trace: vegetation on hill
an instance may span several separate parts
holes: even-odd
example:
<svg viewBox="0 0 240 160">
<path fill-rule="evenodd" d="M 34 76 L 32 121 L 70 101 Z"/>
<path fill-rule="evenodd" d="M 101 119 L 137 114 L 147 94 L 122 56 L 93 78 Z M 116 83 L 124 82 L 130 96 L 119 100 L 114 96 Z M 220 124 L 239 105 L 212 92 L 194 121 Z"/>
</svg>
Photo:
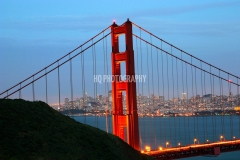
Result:
<svg viewBox="0 0 240 160">
<path fill-rule="evenodd" d="M 40 101 L 36 102 L 31 102 L 19 99 L 12 100 L 8 99 L 0 99 L 0 159 L 40 159 L 38 160 L 47 159 L 58 159 L 56 160 L 65 159 L 90 159 L 103 160 L 107 159 L 112 160 L 123 160 L 152 159 L 146 155 L 142 154 L 135 150 L 119 138 L 111 134 L 109 134 L 96 128 L 80 123 L 69 117 L 63 115 L 51 108 L 45 103 Z"/>
</svg>

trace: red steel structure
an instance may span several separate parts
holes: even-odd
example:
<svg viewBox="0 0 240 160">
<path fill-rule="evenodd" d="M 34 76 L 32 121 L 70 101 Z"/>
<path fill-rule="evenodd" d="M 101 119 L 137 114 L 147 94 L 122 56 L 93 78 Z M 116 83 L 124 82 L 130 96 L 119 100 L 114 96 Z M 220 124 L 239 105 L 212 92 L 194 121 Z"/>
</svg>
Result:
<svg viewBox="0 0 240 160">
<path fill-rule="evenodd" d="M 135 77 L 134 60 L 133 42 L 132 37 L 132 23 L 128 19 L 123 25 L 119 26 L 114 22 L 111 28 L 112 50 L 112 77 L 114 78 L 112 84 L 112 103 L 113 107 L 112 112 L 112 116 L 113 134 L 118 136 L 124 140 L 126 136 L 128 144 L 137 150 L 140 150 L 139 143 L 139 137 L 138 116 L 137 112 L 136 91 L 136 85 L 135 78 L 130 81 L 126 80 L 122 82 L 120 77 L 121 73 L 121 62 L 125 62 L 126 66 L 126 76 Z M 119 35 L 125 35 L 126 51 L 124 52 L 119 52 Z M 126 93 L 126 116 L 123 112 L 122 93 L 124 90 Z M 126 135 L 124 134 L 126 129 Z"/>
</svg>

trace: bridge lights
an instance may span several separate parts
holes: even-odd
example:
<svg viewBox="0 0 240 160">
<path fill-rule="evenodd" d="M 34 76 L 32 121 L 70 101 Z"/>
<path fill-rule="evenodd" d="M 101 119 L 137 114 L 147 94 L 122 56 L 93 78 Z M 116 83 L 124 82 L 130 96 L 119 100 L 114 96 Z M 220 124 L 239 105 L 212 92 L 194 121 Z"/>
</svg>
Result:
<svg viewBox="0 0 240 160">
<path fill-rule="evenodd" d="M 169 142 L 166 142 L 166 149 L 168 146 Z"/>
<path fill-rule="evenodd" d="M 207 140 L 207 143 L 209 143 L 209 140 Z"/>
<path fill-rule="evenodd" d="M 141 153 L 144 153 L 144 150 L 141 150 Z"/>
<path fill-rule="evenodd" d="M 162 147 L 159 147 L 159 150 L 162 151 Z"/>
<path fill-rule="evenodd" d="M 197 139 L 194 139 L 194 144 L 196 144 Z"/>
<path fill-rule="evenodd" d="M 146 146 L 145 148 L 147 152 L 148 150 L 148 153 L 151 149 L 150 146 Z"/>
<path fill-rule="evenodd" d="M 221 142 L 223 138 L 223 137 L 221 134 L 220 139 Z"/>
<path fill-rule="evenodd" d="M 236 140 L 234 135 L 233 140 Z"/>
</svg>

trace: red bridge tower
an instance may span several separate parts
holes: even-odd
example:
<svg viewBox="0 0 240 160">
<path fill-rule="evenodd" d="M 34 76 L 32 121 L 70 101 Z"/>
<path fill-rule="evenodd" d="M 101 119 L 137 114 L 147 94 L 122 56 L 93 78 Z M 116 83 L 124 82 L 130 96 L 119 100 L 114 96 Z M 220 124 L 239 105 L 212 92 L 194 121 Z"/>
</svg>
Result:
<svg viewBox="0 0 240 160">
<path fill-rule="evenodd" d="M 129 145 L 130 145 L 137 150 L 140 150 L 139 143 L 139 139 L 138 116 L 137 112 L 136 93 L 136 82 L 134 81 L 121 81 L 120 77 L 121 73 L 121 62 L 125 62 L 126 66 L 126 76 L 134 77 L 135 81 L 134 55 L 133 47 L 132 32 L 132 24 L 128 19 L 123 25 L 119 26 L 114 22 L 111 28 L 112 50 L 112 75 L 114 79 L 112 83 L 112 103 L 113 107 L 112 112 L 113 112 L 112 119 L 113 130 L 113 134 L 118 136 L 124 140 L 127 135 L 127 140 Z M 118 36 L 123 35 L 121 34 L 125 34 L 126 51 L 121 53 L 119 51 L 119 41 Z M 125 116 L 123 112 L 122 95 L 123 90 L 126 92 L 126 105 L 127 109 Z M 125 136 L 125 129 L 127 134 Z"/>
</svg>

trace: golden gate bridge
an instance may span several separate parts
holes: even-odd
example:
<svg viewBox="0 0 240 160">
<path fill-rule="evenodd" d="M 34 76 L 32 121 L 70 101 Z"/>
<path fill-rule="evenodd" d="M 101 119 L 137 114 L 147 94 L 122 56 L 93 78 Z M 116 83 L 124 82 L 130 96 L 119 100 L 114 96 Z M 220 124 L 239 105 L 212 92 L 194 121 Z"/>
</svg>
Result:
<svg viewBox="0 0 240 160">
<path fill-rule="evenodd" d="M 124 140 L 135 149 L 150 155 L 157 159 L 165 159 L 178 158 L 208 154 L 220 154 L 220 152 L 231 151 L 240 149 L 240 116 L 237 116 L 234 108 L 238 106 L 240 101 L 239 86 L 239 77 L 210 64 L 186 52 L 153 34 L 134 23 L 128 20 L 120 26 L 114 23 L 84 43 L 46 67 L 10 88 L 0 94 L 1 98 L 20 98 L 30 100 L 41 100 L 47 103 L 58 101 L 58 108 L 60 111 L 63 107 L 61 100 L 65 96 L 70 95 L 70 109 L 82 108 L 84 111 L 84 123 L 86 123 L 87 107 L 89 102 L 95 102 L 92 109 L 95 117 L 95 127 L 98 127 L 98 108 L 96 104 L 99 103 L 105 107 L 106 127 L 107 133 L 112 127 L 112 133 Z M 82 95 L 78 105 L 73 103 L 76 96 Z M 98 94 L 103 94 L 104 99 L 100 102 L 98 98 Z M 92 99 L 87 96 L 86 92 L 93 95 Z M 149 117 L 146 121 L 143 117 Z M 110 128 L 110 117 L 112 125 Z"/>
</svg>

